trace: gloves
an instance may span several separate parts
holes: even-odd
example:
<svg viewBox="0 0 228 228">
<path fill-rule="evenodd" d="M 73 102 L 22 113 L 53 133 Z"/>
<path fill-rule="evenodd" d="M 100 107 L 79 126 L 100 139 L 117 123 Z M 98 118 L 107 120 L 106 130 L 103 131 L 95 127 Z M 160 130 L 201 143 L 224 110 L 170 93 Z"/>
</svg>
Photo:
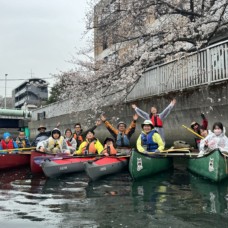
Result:
<svg viewBox="0 0 228 228">
<path fill-rule="evenodd" d="M 205 115 L 203 114 L 205 113 L 201 113 L 201 115 L 202 119 L 206 119 Z"/>
</svg>

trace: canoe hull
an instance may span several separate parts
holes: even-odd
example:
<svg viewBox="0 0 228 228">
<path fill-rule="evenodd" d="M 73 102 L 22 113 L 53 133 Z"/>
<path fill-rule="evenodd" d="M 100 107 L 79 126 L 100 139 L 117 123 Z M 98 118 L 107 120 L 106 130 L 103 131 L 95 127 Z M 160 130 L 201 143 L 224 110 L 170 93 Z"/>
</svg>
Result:
<svg viewBox="0 0 228 228">
<path fill-rule="evenodd" d="M 80 172 L 84 171 L 84 163 L 90 160 L 94 159 L 94 157 L 85 157 L 87 158 L 80 157 L 82 158 L 77 158 L 59 159 L 54 160 L 48 159 L 44 160 L 41 165 L 43 171 L 45 175 L 46 176 L 50 178 L 54 178 L 59 176 L 65 174 Z"/>
<path fill-rule="evenodd" d="M 170 157 L 159 157 L 153 156 L 153 157 L 146 155 L 143 154 L 136 151 L 133 151 L 131 157 L 130 156 L 129 167 L 129 171 L 133 179 L 139 179 L 148 176 L 153 175 L 160 172 L 167 170 L 173 167 L 173 159 Z"/>
<path fill-rule="evenodd" d="M 228 177 L 228 158 L 225 159 L 221 152 L 218 150 L 214 150 L 214 151 L 207 155 L 202 157 L 192 158 L 191 157 L 188 161 L 188 168 L 190 171 L 199 175 L 207 178 L 216 182 L 218 182 Z"/>
<path fill-rule="evenodd" d="M 35 151 L 31 151 L 30 166 L 31 172 L 34 174 L 43 174 L 43 171 L 40 165 L 39 165 L 34 162 L 34 158 L 40 156 L 46 156 L 48 155 L 42 152 L 37 151 L 33 150 Z"/>
<path fill-rule="evenodd" d="M 8 169 L 13 168 L 14 168 L 22 166 L 29 165 L 30 159 L 30 154 L 1 154 L 0 157 L 0 170 Z"/>
<path fill-rule="evenodd" d="M 123 170 L 128 164 L 128 158 L 124 157 L 120 158 L 112 157 L 103 157 L 98 160 L 93 162 L 89 162 L 85 163 L 85 170 L 90 179 L 94 181 L 104 176 L 117 173 Z"/>
</svg>

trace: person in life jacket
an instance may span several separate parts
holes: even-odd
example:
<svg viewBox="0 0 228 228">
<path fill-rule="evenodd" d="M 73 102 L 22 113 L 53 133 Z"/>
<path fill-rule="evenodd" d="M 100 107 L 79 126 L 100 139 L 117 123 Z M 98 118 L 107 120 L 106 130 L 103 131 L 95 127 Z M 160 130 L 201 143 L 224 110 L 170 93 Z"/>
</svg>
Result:
<svg viewBox="0 0 228 228">
<path fill-rule="evenodd" d="M 25 135 L 25 132 L 24 131 L 20 131 L 17 138 L 16 137 L 16 142 L 19 148 L 27 148 L 31 146 L 31 145 L 28 139 Z"/>
<path fill-rule="evenodd" d="M 120 147 L 130 147 L 130 138 L 135 131 L 136 126 L 136 122 L 138 118 L 138 116 L 136 113 L 133 117 L 133 119 L 128 128 L 127 129 L 127 125 L 123 122 L 119 122 L 117 126 L 117 129 L 112 126 L 109 121 L 107 121 L 105 116 L 103 115 L 101 115 L 101 119 L 105 124 L 106 127 L 111 134 L 115 139 L 115 141 L 117 148 Z"/>
<path fill-rule="evenodd" d="M 76 140 L 77 144 L 77 149 L 79 149 L 80 144 L 83 142 L 86 136 L 89 131 L 94 131 L 100 124 L 101 126 L 101 121 L 99 120 L 97 120 L 95 124 L 95 126 L 92 126 L 94 127 L 87 129 L 89 130 L 83 131 L 83 130 L 80 123 L 76 123 L 74 126 L 73 138 Z"/>
<path fill-rule="evenodd" d="M 40 125 L 37 130 L 39 131 L 38 135 L 36 136 L 34 140 L 31 144 L 31 145 L 36 147 L 38 143 L 47 139 L 51 136 L 51 131 L 46 131 L 46 127 L 44 125 Z M 60 122 L 58 122 L 56 127 L 58 128 L 60 126 Z"/>
<path fill-rule="evenodd" d="M 70 149 L 69 149 L 67 144 L 62 135 L 61 137 L 61 133 L 59 129 L 58 128 L 54 128 L 51 133 L 51 138 L 50 136 L 47 140 L 39 142 L 37 145 L 36 149 L 39 151 L 44 152 L 55 153 L 53 154 L 59 153 L 63 153 L 70 154 Z"/>
<path fill-rule="evenodd" d="M 94 131 L 89 131 L 86 136 L 85 142 L 84 140 L 80 145 L 78 150 L 76 151 L 75 151 L 74 155 L 86 155 L 101 154 L 101 153 L 103 150 L 104 149 L 103 146 L 97 138 L 95 138 L 95 134 Z"/>
<path fill-rule="evenodd" d="M 13 140 L 11 134 L 9 132 L 5 132 L 3 135 L 3 139 L 1 141 L 0 146 L 0 150 L 14 149 L 18 148 L 18 146 L 16 142 L 14 141 Z"/>
<path fill-rule="evenodd" d="M 198 123 L 194 121 L 191 124 L 191 129 L 198 134 L 200 134 L 200 128 L 207 129 L 208 125 L 208 121 L 205 116 L 204 113 L 201 113 L 202 122 L 201 125 Z M 195 142 L 195 148 L 197 149 L 201 149 L 199 148 L 200 146 L 200 142 L 201 138 L 197 137 L 194 138 Z"/>
<path fill-rule="evenodd" d="M 228 139 L 226 135 L 225 134 L 225 128 L 224 128 L 222 123 L 220 122 L 216 122 L 215 124 L 214 122 L 212 129 L 212 133 L 209 133 L 206 138 L 202 139 L 200 143 L 200 152 L 198 156 L 202 156 L 206 153 L 210 152 L 216 149 L 218 149 L 222 152 L 228 152 Z"/>
<path fill-rule="evenodd" d="M 152 123 L 155 129 L 160 135 L 164 143 L 165 143 L 165 136 L 163 127 L 163 123 L 164 119 L 168 116 L 175 105 L 176 103 L 176 99 L 173 99 L 170 103 L 162 112 L 158 114 L 157 108 L 154 106 L 151 107 L 150 112 L 149 114 L 140 109 L 134 104 L 132 104 L 132 107 L 139 116 L 146 120 L 151 120 Z"/>
<path fill-rule="evenodd" d="M 114 146 L 114 140 L 112 138 L 108 138 L 108 136 L 104 141 L 104 149 L 102 153 L 103 154 L 106 156 L 112 155 L 116 155 L 117 153 L 117 151 L 115 147 Z"/>
<path fill-rule="evenodd" d="M 145 120 L 143 124 L 141 125 L 143 130 L 141 134 L 139 136 L 137 140 L 136 147 L 137 145 L 137 150 L 142 153 L 151 152 L 159 152 L 163 150 L 164 150 L 164 143 L 161 137 L 155 129 L 151 121 L 149 120 Z"/>
<path fill-rule="evenodd" d="M 75 139 L 74 140 L 73 135 L 71 129 L 69 129 L 69 128 L 65 130 L 65 135 L 64 137 L 67 144 L 69 148 L 71 153 L 74 153 L 77 147 L 77 143 Z"/>
</svg>

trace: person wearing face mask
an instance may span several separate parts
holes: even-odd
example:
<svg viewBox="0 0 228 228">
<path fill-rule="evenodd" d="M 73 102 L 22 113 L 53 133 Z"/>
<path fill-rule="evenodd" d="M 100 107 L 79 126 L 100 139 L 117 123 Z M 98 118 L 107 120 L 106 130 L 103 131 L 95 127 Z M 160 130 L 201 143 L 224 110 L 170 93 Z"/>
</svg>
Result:
<svg viewBox="0 0 228 228">
<path fill-rule="evenodd" d="M 212 129 L 212 133 L 207 135 L 207 137 L 202 140 L 200 144 L 200 152 L 198 156 L 202 156 L 206 153 L 211 151 L 215 149 L 219 149 L 222 153 L 224 151 L 228 152 L 228 139 L 225 134 L 225 128 L 224 128 L 222 123 L 220 122 L 216 122 L 215 124 L 214 122 Z"/>
</svg>

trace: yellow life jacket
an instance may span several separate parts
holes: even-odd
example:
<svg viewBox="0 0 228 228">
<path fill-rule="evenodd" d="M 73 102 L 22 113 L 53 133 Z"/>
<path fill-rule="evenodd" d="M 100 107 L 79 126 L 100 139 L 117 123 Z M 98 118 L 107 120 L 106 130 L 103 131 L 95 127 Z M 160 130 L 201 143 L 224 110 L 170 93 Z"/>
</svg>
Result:
<svg viewBox="0 0 228 228">
<path fill-rule="evenodd" d="M 49 149 L 51 150 L 55 148 L 62 149 L 64 138 L 63 136 L 60 136 L 60 138 L 56 140 L 54 138 L 50 137 L 49 136 L 48 143 L 48 149 Z"/>
</svg>

